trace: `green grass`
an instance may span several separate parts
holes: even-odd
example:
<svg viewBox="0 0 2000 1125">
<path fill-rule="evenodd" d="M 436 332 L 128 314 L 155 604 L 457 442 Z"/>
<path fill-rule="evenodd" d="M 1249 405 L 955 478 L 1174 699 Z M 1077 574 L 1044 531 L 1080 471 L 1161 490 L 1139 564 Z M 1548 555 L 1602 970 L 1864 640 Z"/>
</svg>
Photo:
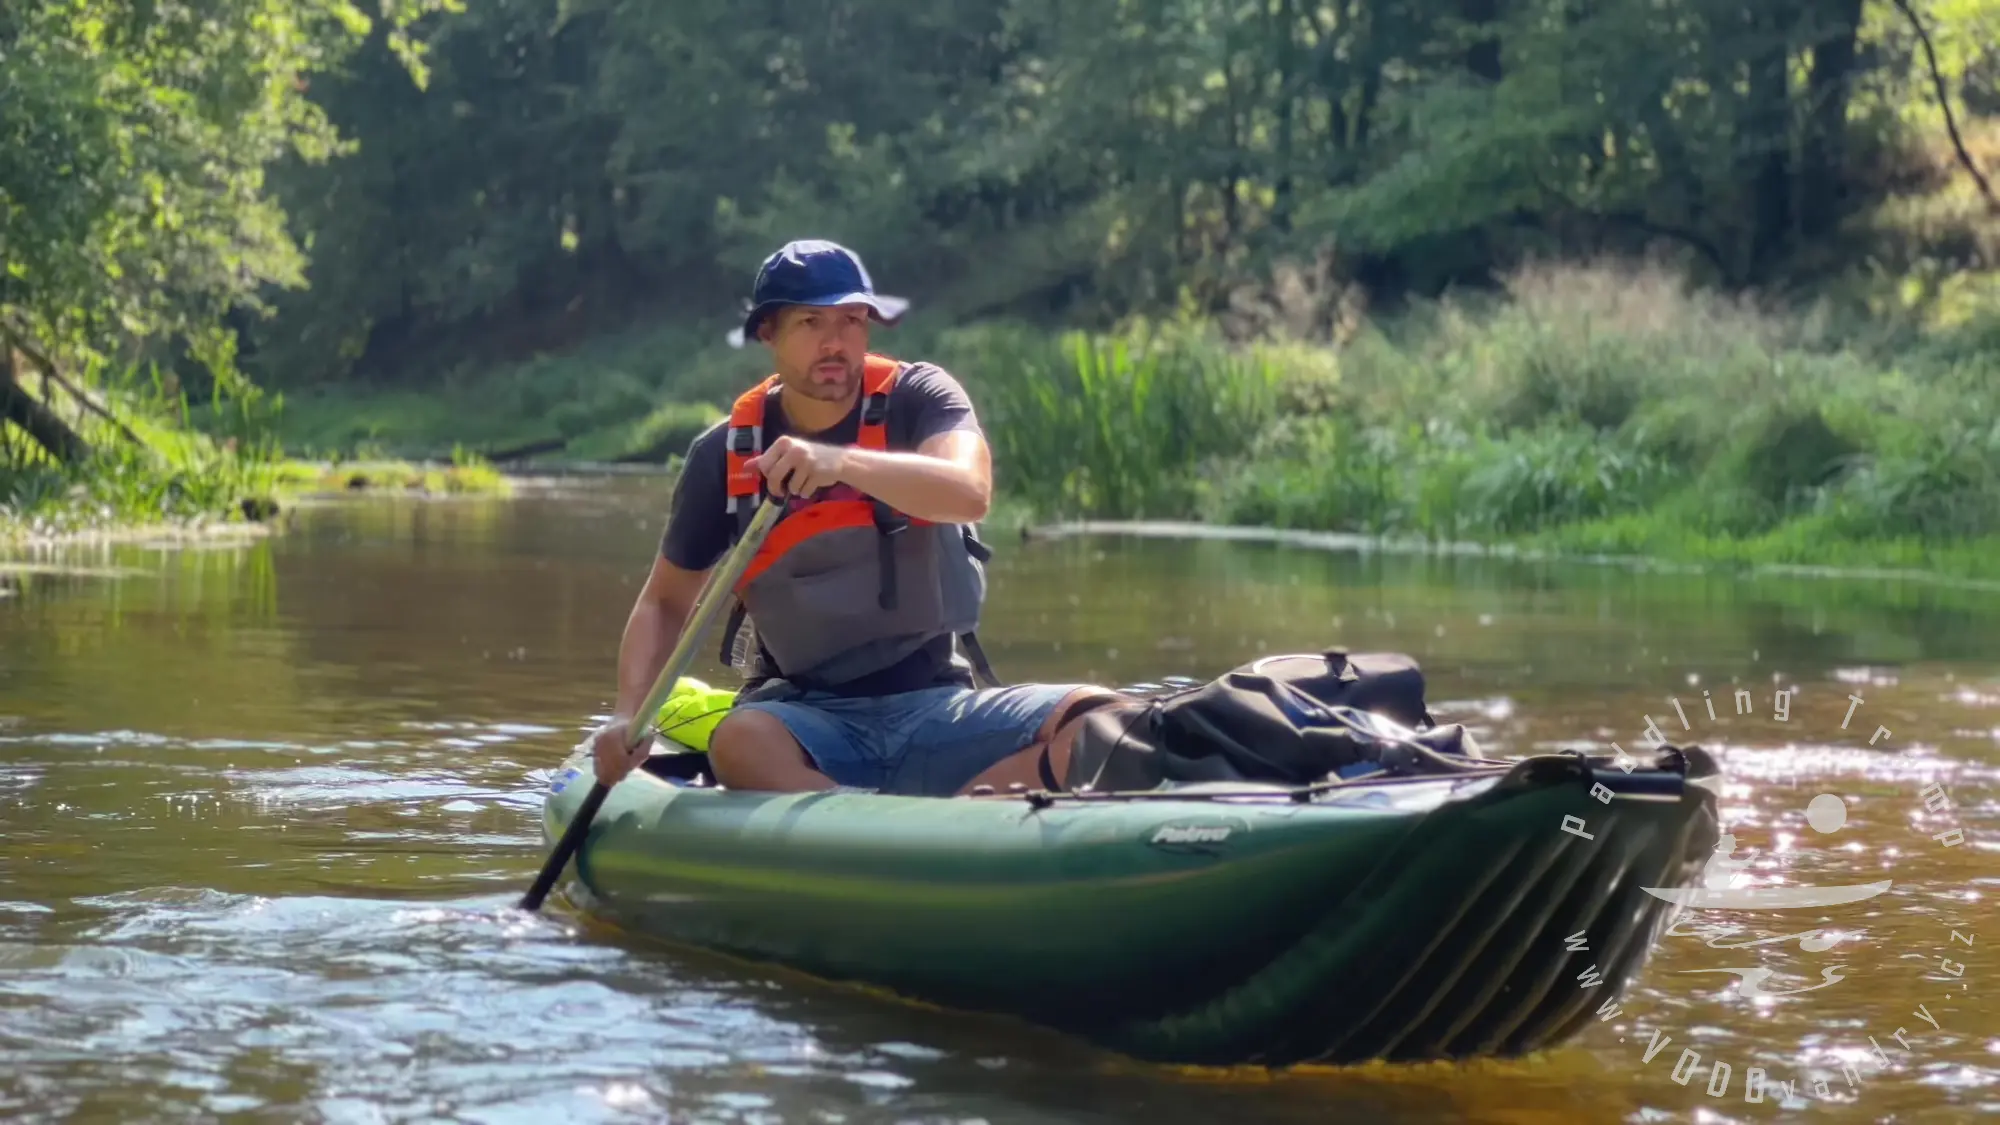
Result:
<svg viewBox="0 0 2000 1125">
<path fill-rule="evenodd" d="M 254 522 L 268 515 L 276 492 L 274 462 L 220 448 L 199 450 L 144 450 L 128 445 L 103 446 L 89 461 L 61 466 L 40 458 L 0 456 L 0 541 L 72 536 L 115 527 L 187 526 Z M 9 442 L 20 443 L 21 435 L 8 434 Z"/>
<path fill-rule="evenodd" d="M 117 528 L 187 527 L 260 522 L 275 510 L 280 456 L 256 421 L 261 406 L 254 400 L 220 401 L 208 410 L 209 430 L 197 428 L 185 399 L 156 373 L 143 377 L 131 370 L 114 377 L 91 370 L 69 376 L 115 423 L 76 402 L 69 391 L 30 378 L 21 389 L 38 398 L 90 445 L 91 456 L 76 463 L 60 464 L 10 424 L 0 424 L 0 542 L 85 535 Z"/>
<path fill-rule="evenodd" d="M 456 446 L 491 456 L 541 446 L 535 456 L 564 461 L 664 460 L 724 414 L 729 397 L 764 373 L 762 349 L 729 349 L 718 331 L 668 325 L 599 338 L 571 353 L 534 358 L 495 370 L 457 369 L 415 385 L 380 388 L 340 386 L 289 393 L 274 432 L 287 448 L 311 457 L 348 456 L 362 449 L 397 458 L 439 459 Z"/>
<path fill-rule="evenodd" d="M 513 488 L 506 477 L 484 460 L 468 454 L 451 463 L 414 463 L 405 461 L 374 459 L 348 461 L 314 462 L 288 459 L 275 466 L 276 489 L 281 495 L 320 494 L 363 492 L 417 492 L 433 495 L 474 494 L 510 494 Z"/>
<path fill-rule="evenodd" d="M 944 335 L 933 356 L 965 382 L 991 440 L 999 488 L 1036 507 L 1116 518 L 1166 517 L 1189 511 L 1198 493 L 1198 480 L 1187 468 L 1243 449 L 1276 416 L 1282 372 L 1268 357 L 1255 351 L 1239 353 L 1200 331 L 1183 327 L 1149 328 L 1111 339 L 1075 333 L 1051 336 L 1025 328 L 990 325 Z"/>
<path fill-rule="evenodd" d="M 1847 539 L 1812 517 L 1790 521 L 1763 534 L 1739 537 L 1691 531 L 1659 513 L 1646 513 L 1555 528 L 1527 539 L 1523 544 L 1569 555 L 1644 558 L 1701 564 L 1733 569 L 1777 566 L 1847 570 L 1887 570 L 1921 572 L 1952 578 L 1990 580 L 2000 576 L 2000 533 L 1947 540 L 1875 535 Z"/>
</svg>

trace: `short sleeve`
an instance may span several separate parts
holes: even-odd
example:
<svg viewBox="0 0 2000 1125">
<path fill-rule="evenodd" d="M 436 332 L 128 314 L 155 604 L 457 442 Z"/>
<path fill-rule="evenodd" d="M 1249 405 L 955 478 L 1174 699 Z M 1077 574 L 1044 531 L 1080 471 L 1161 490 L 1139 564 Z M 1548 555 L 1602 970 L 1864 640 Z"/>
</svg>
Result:
<svg viewBox="0 0 2000 1125">
<path fill-rule="evenodd" d="M 892 427 L 903 432 L 893 435 L 912 450 L 937 435 L 956 430 L 965 430 L 984 436 L 973 405 L 963 386 L 952 376 L 934 363 L 919 362 L 913 364 L 899 377 L 892 393 Z"/>
<path fill-rule="evenodd" d="M 673 492 L 667 525 L 661 541 L 660 553 L 669 563 L 690 571 L 704 571 L 715 565 L 729 549 L 731 534 L 731 517 L 726 508 L 725 423 L 719 423 L 691 441 Z"/>
</svg>

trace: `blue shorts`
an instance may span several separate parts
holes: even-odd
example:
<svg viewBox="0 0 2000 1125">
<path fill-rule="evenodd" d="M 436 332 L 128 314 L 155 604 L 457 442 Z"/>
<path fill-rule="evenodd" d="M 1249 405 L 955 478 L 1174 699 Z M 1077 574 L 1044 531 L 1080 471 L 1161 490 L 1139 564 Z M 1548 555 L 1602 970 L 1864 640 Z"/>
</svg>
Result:
<svg viewBox="0 0 2000 1125">
<path fill-rule="evenodd" d="M 837 784 L 902 795 L 951 796 L 982 772 L 1032 744 L 1057 704 L 1084 684 L 1026 684 L 980 689 L 950 685 L 885 696 L 849 698 L 816 693 L 777 701 L 741 703 L 736 710 L 762 710 L 778 718 L 810 757 L 819 771 Z"/>
</svg>

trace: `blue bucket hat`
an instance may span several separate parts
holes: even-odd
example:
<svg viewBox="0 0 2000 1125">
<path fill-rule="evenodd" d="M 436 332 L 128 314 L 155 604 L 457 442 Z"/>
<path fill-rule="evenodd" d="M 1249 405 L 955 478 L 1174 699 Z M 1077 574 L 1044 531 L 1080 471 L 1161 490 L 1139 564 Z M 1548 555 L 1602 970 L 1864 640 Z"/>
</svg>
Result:
<svg viewBox="0 0 2000 1125">
<path fill-rule="evenodd" d="M 894 326 L 910 308 L 908 299 L 877 294 L 858 255 L 837 243 L 821 240 L 801 240 L 790 242 L 763 261 L 756 276 L 748 310 L 739 335 L 731 333 L 733 344 L 755 338 L 759 323 L 773 310 L 786 305 L 834 306 L 853 303 L 868 305 L 876 321 Z"/>
</svg>

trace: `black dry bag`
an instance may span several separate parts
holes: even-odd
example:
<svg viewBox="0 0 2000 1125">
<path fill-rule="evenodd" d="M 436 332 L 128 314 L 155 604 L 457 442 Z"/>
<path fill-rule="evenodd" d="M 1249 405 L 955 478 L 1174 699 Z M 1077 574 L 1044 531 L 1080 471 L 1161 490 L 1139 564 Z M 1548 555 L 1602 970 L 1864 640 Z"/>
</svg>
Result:
<svg viewBox="0 0 2000 1125">
<path fill-rule="evenodd" d="M 1245 664 L 1210 682 L 1162 698 L 1106 705 L 1085 715 L 1073 745 L 1065 788 L 1115 792 L 1154 788 L 1165 782 L 1252 782 L 1299 785 L 1365 773 L 1450 772 L 1483 764 L 1461 726 L 1436 727 L 1424 701 L 1424 676 L 1413 658 L 1398 653 L 1350 653 L 1334 648 L 1321 653 L 1270 656 Z"/>
</svg>

